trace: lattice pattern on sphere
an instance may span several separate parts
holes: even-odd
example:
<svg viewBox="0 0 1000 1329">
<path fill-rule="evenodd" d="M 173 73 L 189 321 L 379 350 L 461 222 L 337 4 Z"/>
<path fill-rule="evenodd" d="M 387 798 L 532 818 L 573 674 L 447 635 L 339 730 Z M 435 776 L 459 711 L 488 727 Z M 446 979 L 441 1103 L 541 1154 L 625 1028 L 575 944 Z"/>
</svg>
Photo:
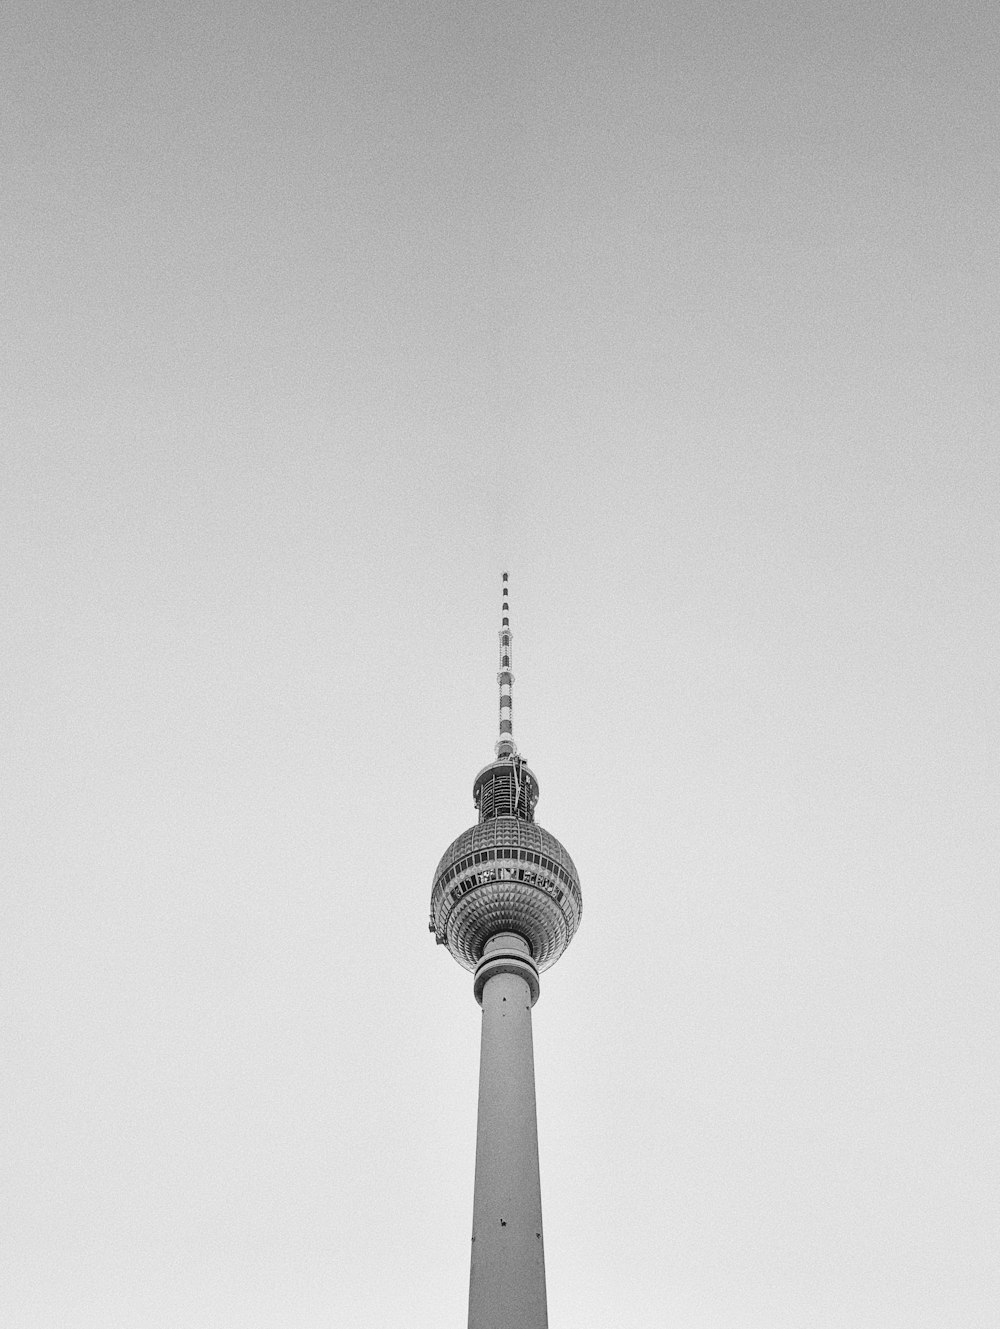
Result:
<svg viewBox="0 0 1000 1329">
<path fill-rule="evenodd" d="M 465 968 L 474 969 L 491 934 L 509 930 L 526 937 L 539 970 L 549 967 L 562 954 L 577 929 L 582 915 L 582 896 L 575 864 L 557 839 L 541 827 L 514 817 L 500 817 L 468 829 L 453 842 L 439 863 L 432 890 L 431 923 L 437 938 Z"/>
</svg>

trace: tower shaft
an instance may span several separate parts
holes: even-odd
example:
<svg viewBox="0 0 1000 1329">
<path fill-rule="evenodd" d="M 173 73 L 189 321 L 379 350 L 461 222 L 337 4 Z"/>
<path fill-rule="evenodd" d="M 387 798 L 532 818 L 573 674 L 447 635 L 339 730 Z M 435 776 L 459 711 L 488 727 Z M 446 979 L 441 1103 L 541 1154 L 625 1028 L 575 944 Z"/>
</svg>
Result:
<svg viewBox="0 0 1000 1329">
<path fill-rule="evenodd" d="M 538 977 L 526 941 L 509 933 L 490 938 L 476 972 L 475 992 L 482 1005 L 482 1030 L 468 1329 L 547 1329 L 547 1316 L 531 1021 L 531 1007 L 538 994 Z"/>
</svg>

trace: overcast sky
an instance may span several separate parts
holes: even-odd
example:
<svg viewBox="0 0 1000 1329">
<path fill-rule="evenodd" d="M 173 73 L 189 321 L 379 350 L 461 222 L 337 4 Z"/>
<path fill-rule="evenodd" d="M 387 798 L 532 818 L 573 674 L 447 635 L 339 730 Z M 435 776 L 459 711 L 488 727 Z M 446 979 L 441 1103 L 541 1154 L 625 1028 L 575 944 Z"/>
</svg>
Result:
<svg viewBox="0 0 1000 1329">
<path fill-rule="evenodd" d="M 537 817 L 573 854 L 584 886 L 584 923 L 533 1011 L 552 1329 L 987 1329 L 998 1308 L 998 472 L 1000 28 L 995 4 L 783 2 L 488 3 L 10 0 L 0 40 L 0 430 L 2 651 L 0 1320 L 12 1329 L 433 1329 L 465 1323 L 480 1022 L 470 979 L 426 932 L 432 871 L 472 816 L 472 776 L 493 755 L 500 570 L 511 570 L 516 737 L 542 785 Z"/>
</svg>

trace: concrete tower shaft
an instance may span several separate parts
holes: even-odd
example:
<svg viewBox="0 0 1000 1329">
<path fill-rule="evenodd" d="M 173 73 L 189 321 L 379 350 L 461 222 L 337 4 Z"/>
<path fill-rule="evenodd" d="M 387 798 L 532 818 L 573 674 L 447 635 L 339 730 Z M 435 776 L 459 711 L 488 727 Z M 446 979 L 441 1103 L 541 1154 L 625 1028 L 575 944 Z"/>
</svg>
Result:
<svg viewBox="0 0 1000 1329">
<path fill-rule="evenodd" d="M 538 994 L 538 979 L 522 937 L 500 933 L 487 943 L 474 988 L 483 1008 L 468 1329 L 546 1329 L 547 1314 L 531 1019 L 531 1007 Z"/>
</svg>

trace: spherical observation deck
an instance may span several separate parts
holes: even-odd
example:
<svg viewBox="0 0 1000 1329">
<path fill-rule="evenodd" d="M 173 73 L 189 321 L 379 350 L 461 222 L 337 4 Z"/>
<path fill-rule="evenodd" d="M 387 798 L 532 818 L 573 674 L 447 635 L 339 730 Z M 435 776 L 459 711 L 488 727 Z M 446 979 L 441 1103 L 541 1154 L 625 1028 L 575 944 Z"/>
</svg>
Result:
<svg viewBox="0 0 1000 1329">
<path fill-rule="evenodd" d="M 463 967 L 475 971 L 489 938 L 500 933 L 515 933 L 527 940 L 535 966 L 541 971 L 552 965 L 569 945 L 582 917 L 582 897 L 578 874 L 570 856 L 555 837 L 533 822 L 534 807 L 538 794 L 538 781 L 517 755 L 492 763 L 477 775 L 473 790 L 480 821 L 453 841 L 438 865 L 432 886 L 430 928 Z"/>
</svg>

